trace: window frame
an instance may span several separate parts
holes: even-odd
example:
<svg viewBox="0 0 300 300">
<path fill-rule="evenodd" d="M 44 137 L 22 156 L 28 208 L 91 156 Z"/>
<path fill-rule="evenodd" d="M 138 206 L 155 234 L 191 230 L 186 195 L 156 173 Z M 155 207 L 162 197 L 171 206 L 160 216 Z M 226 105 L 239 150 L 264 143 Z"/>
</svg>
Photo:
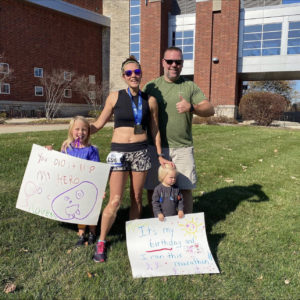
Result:
<svg viewBox="0 0 300 300">
<path fill-rule="evenodd" d="M 40 97 L 44 96 L 44 87 L 42 86 L 36 86 L 34 87 L 35 89 L 35 96 Z M 37 90 L 38 92 L 38 88 L 39 90 L 40 88 L 42 93 L 40 94 L 38 94 Z"/>
<path fill-rule="evenodd" d="M 0 94 L 4 94 L 9 95 L 10 93 L 10 84 L 8 83 L 2 83 L 4 82 L 0 83 Z M 2 91 L 5 90 L 1 88 L 3 87 L 1 86 L 8 87 L 8 92 Z"/>
<path fill-rule="evenodd" d="M 34 67 L 34 77 L 37 78 L 43 78 L 43 68 L 38 67 Z M 36 71 L 39 71 L 41 71 L 37 73 L 39 74 L 36 74 Z"/>
<path fill-rule="evenodd" d="M 3 74 L 9 74 L 9 64 L 7 63 L 1 62 L 0 65 L 0 73 Z M 3 66 L 6 66 L 6 68 L 4 67 Z M 5 71 L 6 69 L 8 71 Z M 2 71 L 3 69 L 4 71 Z M 2 69 L 1 67 L 2 66 Z"/>
<path fill-rule="evenodd" d="M 64 71 L 64 79 L 65 81 L 69 81 L 69 83 L 72 79 L 71 76 L 72 78 L 71 72 L 65 71 Z"/>
<path fill-rule="evenodd" d="M 71 88 L 68 88 L 64 89 L 64 98 L 68 98 L 68 99 L 72 98 L 72 89 Z M 67 91 L 70 91 L 70 95 L 67 95 Z"/>
</svg>

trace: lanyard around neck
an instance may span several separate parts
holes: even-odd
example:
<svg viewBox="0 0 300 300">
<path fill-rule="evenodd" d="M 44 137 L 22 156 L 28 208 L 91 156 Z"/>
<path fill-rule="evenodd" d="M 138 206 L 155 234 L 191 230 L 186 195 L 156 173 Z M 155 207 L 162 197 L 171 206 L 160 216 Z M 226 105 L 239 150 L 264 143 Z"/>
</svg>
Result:
<svg viewBox="0 0 300 300">
<path fill-rule="evenodd" d="M 138 96 L 138 104 L 137 108 L 134 102 L 133 97 L 131 93 L 129 87 L 128 90 L 128 94 L 131 100 L 131 102 L 136 126 L 141 124 L 142 116 L 142 102 L 141 91 L 139 91 Z"/>
</svg>

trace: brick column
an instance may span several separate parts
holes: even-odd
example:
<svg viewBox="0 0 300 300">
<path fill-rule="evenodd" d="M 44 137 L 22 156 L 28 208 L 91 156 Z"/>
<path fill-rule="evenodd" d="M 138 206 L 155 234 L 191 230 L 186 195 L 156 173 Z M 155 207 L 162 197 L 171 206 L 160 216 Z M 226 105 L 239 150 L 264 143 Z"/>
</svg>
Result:
<svg viewBox="0 0 300 300">
<path fill-rule="evenodd" d="M 234 117 L 236 113 L 237 97 L 238 84 L 237 83 L 238 47 L 239 13 L 240 0 L 223 0 L 219 6 L 214 5 L 214 1 L 203 1 L 197 3 L 196 14 L 196 43 L 195 48 L 196 52 L 195 57 L 195 81 L 203 90 L 206 95 L 217 108 L 216 111 L 223 115 Z M 213 63 L 212 60 L 214 57 L 219 59 L 218 63 Z"/>
<path fill-rule="evenodd" d="M 171 0 L 148 0 L 147 3 L 145 1 L 141 1 L 141 24 L 140 47 L 140 61 L 142 66 L 143 72 L 142 86 L 149 81 L 161 75 L 162 73 L 161 59 L 164 51 L 168 45 L 168 13 L 171 7 Z"/>
</svg>

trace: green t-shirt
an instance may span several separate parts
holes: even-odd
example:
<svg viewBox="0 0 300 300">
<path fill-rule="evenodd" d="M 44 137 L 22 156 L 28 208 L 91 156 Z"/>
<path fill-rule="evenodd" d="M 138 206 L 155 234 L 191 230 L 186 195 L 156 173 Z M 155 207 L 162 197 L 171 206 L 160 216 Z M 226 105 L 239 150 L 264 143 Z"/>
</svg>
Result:
<svg viewBox="0 0 300 300">
<path fill-rule="evenodd" d="M 176 109 L 176 103 L 180 101 L 180 94 L 187 101 L 193 104 L 197 104 L 206 98 L 198 86 L 192 81 L 180 76 L 176 82 L 167 82 L 162 76 L 152 81 L 148 82 L 144 88 L 144 92 L 156 98 L 158 104 L 159 126 L 161 137 L 161 146 L 167 148 L 175 148 L 193 146 L 192 133 L 192 113 L 188 112 L 184 113 L 178 113 Z M 154 144 L 150 134 L 148 134 L 150 144 Z"/>
</svg>

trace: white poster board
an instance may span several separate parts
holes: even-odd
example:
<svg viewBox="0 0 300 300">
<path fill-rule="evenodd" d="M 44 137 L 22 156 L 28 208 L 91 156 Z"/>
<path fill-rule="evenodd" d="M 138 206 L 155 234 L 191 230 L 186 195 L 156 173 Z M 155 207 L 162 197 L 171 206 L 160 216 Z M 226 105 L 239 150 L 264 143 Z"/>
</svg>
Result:
<svg viewBox="0 0 300 300">
<path fill-rule="evenodd" d="M 44 147 L 33 144 L 28 163 L 25 172 L 16 205 L 17 208 L 40 216 L 64 222 L 89 225 L 97 225 L 110 169 L 108 164 L 85 160 L 52 150 L 48 150 Z"/>
<path fill-rule="evenodd" d="M 132 272 L 134 278 L 176 275 L 203 274 L 204 273 L 220 273 L 214 260 L 208 245 L 205 228 L 204 213 L 196 213 L 194 214 L 187 214 L 180 220 L 178 216 L 166 217 L 162 223 L 158 218 L 135 220 L 126 222 L 126 236 L 127 246 Z"/>
</svg>

